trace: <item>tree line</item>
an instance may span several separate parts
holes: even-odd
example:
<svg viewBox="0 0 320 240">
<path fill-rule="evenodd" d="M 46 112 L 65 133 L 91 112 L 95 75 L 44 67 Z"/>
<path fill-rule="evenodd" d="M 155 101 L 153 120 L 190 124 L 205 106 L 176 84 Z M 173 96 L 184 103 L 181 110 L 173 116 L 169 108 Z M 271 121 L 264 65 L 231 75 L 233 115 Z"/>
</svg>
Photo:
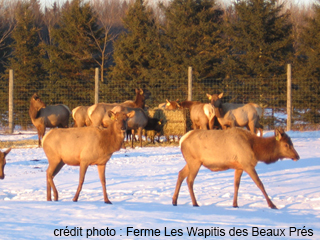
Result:
<svg viewBox="0 0 320 240">
<path fill-rule="evenodd" d="M 171 99 L 182 98 L 187 86 L 177 83 L 182 79 L 187 79 L 187 70 L 190 65 L 193 69 L 194 86 L 205 91 L 226 92 L 225 96 L 233 101 L 255 101 L 267 107 L 272 98 L 274 106 L 282 106 L 285 97 L 269 97 L 286 91 L 286 67 L 289 62 L 293 65 L 293 94 L 299 94 L 299 98 L 293 98 L 297 114 L 302 114 L 300 109 L 305 109 L 303 115 L 310 123 L 319 121 L 318 107 L 319 103 L 320 71 L 320 37 L 318 33 L 320 29 L 320 0 L 316 0 L 310 7 L 292 4 L 288 1 L 274 0 L 238 0 L 228 5 L 217 0 L 173 0 L 151 4 L 144 0 L 119 1 L 115 0 L 70 0 L 62 4 L 54 3 L 49 7 L 42 7 L 39 0 L 1 0 L 0 5 L 0 56 L 1 92 L 6 94 L 8 82 L 8 70 L 13 68 L 15 76 L 15 94 L 20 96 L 15 102 L 15 107 L 26 107 L 32 93 L 40 91 L 45 103 L 68 103 L 74 106 L 80 98 L 83 102 L 92 102 L 93 96 L 94 68 L 99 67 L 101 91 L 109 91 L 103 100 L 127 100 L 133 89 L 138 87 L 147 89 L 155 102 L 162 99 L 157 99 L 157 93 L 163 91 L 170 92 Z M 251 93 L 243 94 L 235 86 L 250 88 Z M 2 99 L 0 109 L 7 109 L 6 100 Z M 203 96 L 198 95 L 195 100 L 203 100 Z M 7 95 L 0 93 L 0 97 L 7 99 Z"/>
</svg>

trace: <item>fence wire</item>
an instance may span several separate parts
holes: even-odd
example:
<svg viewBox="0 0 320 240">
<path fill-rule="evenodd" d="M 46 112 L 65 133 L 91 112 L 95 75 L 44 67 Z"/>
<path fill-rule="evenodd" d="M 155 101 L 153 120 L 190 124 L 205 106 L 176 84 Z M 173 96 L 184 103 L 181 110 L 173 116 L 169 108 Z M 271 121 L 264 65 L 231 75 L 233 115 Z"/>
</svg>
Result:
<svg viewBox="0 0 320 240">
<path fill-rule="evenodd" d="M 205 93 L 211 94 L 224 92 L 223 102 L 242 103 L 247 103 L 252 102 L 257 103 L 264 109 L 264 113 L 261 123 L 265 129 L 273 129 L 279 126 L 285 127 L 286 123 L 287 89 L 287 81 L 285 77 L 283 78 L 250 78 L 240 79 L 236 78 L 220 79 L 201 79 L 193 78 L 192 96 L 192 100 L 204 102 L 209 102 Z M 35 91 L 47 105 L 59 104 L 61 103 L 67 105 L 71 110 L 78 106 L 89 106 L 94 104 L 94 94 L 95 88 L 93 74 L 91 77 L 71 82 L 43 82 L 38 88 L 22 86 L 15 82 L 14 85 L 14 121 L 15 129 L 24 129 L 33 128 L 28 112 L 30 99 Z M 120 80 L 112 80 L 99 83 L 99 102 L 113 103 L 114 102 L 119 103 L 129 100 L 135 100 L 135 88 L 142 88 L 146 96 L 146 104 L 150 110 L 157 107 L 160 103 L 164 103 L 166 99 L 182 101 L 187 99 L 188 91 L 188 79 L 145 79 L 140 81 Z M 320 91 L 320 86 L 311 79 L 295 79 L 292 89 L 292 101 L 293 111 L 292 128 L 295 130 L 313 130 L 318 129 L 318 124 L 320 121 L 320 114 L 318 108 L 320 101 L 319 95 Z M 0 91 L 0 108 L 1 112 L 0 129 L 4 132 L 8 126 L 8 85 L 4 84 Z"/>
</svg>

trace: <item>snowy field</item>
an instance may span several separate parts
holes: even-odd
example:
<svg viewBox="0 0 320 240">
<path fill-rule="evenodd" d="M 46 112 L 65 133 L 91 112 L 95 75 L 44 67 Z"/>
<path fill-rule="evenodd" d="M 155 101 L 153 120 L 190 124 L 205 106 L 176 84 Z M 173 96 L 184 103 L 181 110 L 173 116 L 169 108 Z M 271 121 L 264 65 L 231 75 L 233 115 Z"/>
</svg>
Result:
<svg viewBox="0 0 320 240">
<path fill-rule="evenodd" d="M 59 202 L 46 202 L 46 178 L 47 160 L 42 149 L 33 147 L 13 149 L 7 157 L 7 164 L 5 170 L 6 178 L 0 181 L 0 239 L 121 239 L 273 239 L 320 239 L 320 132 L 288 132 L 301 159 L 296 162 L 286 159 L 270 165 L 259 163 L 256 169 L 271 199 L 279 209 L 273 210 L 269 208 L 261 192 L 246 173 L 242 178 L 238 200 L 239 208 L 232 208 L 233 186 L 233 170 L 214 173 L 202 167 L 194 184 L 195 193 L 200 207 L 192 207 L 188 190 L 185 182 L 182 184 L 177 207 L 172 206 L 171 201 L 179 170 L 184 166 L 185 162 L 178 147 L 169 147 L 126 149 L 115 153 L 107 164 L 106 178 L 108 195 L 113 204 L 109 206 L 103 202 L 102 191 L 96 167 L 92 166 L 88 170 L 83 188 L 78 202 L 72 202 L 78 183 L 78 167 L 65 166 L 56 177 L 55 181 L 60 197 Z M 35 133 L 14 135 L 0 135 L 0 140 L 37 139 Z M 271 136 L 271 131 L 265 136 Z"/>
</svg>

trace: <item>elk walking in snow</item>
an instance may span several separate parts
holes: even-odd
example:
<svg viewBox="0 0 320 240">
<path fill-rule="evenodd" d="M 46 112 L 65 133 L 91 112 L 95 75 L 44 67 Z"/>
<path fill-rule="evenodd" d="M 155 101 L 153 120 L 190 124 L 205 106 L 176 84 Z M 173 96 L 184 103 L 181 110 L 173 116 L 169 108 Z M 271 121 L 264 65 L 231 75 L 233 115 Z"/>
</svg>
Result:
<svg viewBox="0 0 320 240">
<path fill-rule="evenodd" d="M 185 166 L 179 173 L 174 194 L 172 200 L 173 205 L 177 205 L 177 201 L 181 185 L 184 179 L 187 178 L 187 183 L 193 206 L 198 206 L 193 189 L 193 184 L 199 170 L 202 165 L 212 171 L 222 171 L 230 169 L 235 169 L 234 180 L 234 190 L 233 207 L 238 207 L 237 199 L 241 176 L 244 170 L 249 175 L 262 192 L 267 202 L 269 207 L 275 209 L 276 207 L 270 199 L 267 194 L 262 183 L 257 174 L 255 167 L 259 161 L 269 164 L 284 158 L 290 158 L 295 161 L 300 158 L 294 147 L 290 138 L 283 130 L 275 129 L 275 136 L 265 138 L 257 136 L 246 130 L 239 128 L 230 128 L 232 129 L 211 131 L 201 130 L 194 130 L 189 132 L 182 137 L 180 141 L 181 151 L 186 162 Z"/>
<path fill-rule="evenodd" d="M 107 128 L 93 127 L 80 128 L 58 129 L 53 129 L 43 138 L 43 148 L 48 160 L 49 165 L 47 171 L 47 200 L 51 202 L 51 189 L 53 189 L 54 196 L 54 200 L 58 201 L 58 193 L 54 183 L 53 179 L 65 164 L 75 166 L 80 166 L 80 173 L 79 184 L 75 195 L 72 201 L 77 201 L 82 187 L 87 169 L 89 165 L 97 165 L 99 175 L 102 186 L 103 194 L 105 203 L 111 203 L 107 196 L 105 180 L 105 170 L 106 164 L 109 160 L 114 152 L 118 151 L 121 147 L 123 142 L 128 120 L 134 116 L 135 112 L 130 112 L 126 114 L 122 112 L 114 113 L 113 111 L 109 111 L 110 118 L 113 119 L 112 123 Z"/>
</svg>

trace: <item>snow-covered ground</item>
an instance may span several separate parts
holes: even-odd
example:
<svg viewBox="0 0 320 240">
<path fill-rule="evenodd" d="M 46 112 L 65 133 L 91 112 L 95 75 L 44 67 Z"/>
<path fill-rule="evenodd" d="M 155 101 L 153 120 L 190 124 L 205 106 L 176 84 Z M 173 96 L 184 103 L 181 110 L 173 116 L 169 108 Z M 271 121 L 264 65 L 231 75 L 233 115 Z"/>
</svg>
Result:
<svg viewBox="0 0 320 240">
<path fill-rule="evenodd" d="M 141 148 L 121 150 L 115 153 L 107 164 L 106 178 L 108 195 L 113 204 L 109 205 L 103 202 L 102 190 L 96 167 L 90 167 L 87 172 L 85 182 L 78 202 L 72 202 L 78 183 L 78 167 L 64 166 L 55 179 L 60 198 L 58 202 L 46 202 L 46 178 L 47 160 L 42 148 L 25 148 L 13 149 L 7 157 L 7 164 L 5 168 L 6 178 L 0 182 L 0 239 L 94 239 L 98 238 L 121 239 L 202 239 L 206 238 L 235 239 L 320 239 L 320 132 L 288 132 L 301 158 L 299 161 L 285 160 L 269 165 L 259 163 L 256 169 L 271 199 L 279 209 L 273 210 L 269 208 L 261 192 L 247 174 L 243 175 L 238 198 L 239 208 L 232 208 L 233 186 L 233 170 L 212 173 L 205 168 L 201 168 L 194 185 L 195 193 L 200 207 L 192 207 L 188 190 L 185 182 L 182 184 L 177 207 L 172 206 L 171 201 L 179 170 L 184 166 L 185 162 L 178 147 Z M 29 139 L 38 139 L 34 132 L 13 135 L 0 135 L 0 140 Z M 265 136 L 271 136 L 271 131 Z M 276 238 L 270 236 L 282 235 Z"/>
</svg>

